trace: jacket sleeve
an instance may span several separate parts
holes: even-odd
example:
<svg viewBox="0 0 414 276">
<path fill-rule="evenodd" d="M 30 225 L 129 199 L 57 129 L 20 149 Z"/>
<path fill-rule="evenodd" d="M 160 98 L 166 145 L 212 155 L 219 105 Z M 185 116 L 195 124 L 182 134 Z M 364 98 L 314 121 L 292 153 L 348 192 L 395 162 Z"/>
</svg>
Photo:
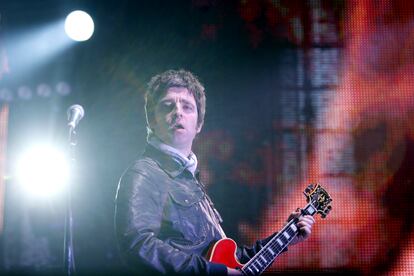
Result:
<svg viewBox="0 0 414 276">
<path fill-rule="evenodd" d="M 188 254 L 175 248 L 158 238 L 158 234 L 161 226 L 164 206 L 167 199 L 167 191 L 161 191 L 159 186 L 147 171 L 135 167 L 128 170 L 122 177 L 118 187 L 116 199 L 115 224 L 119 248 L 128 266 L 136 269 L 149 268 L 164 274 L 176 273 L 214 275 L 227 275 L 227 268 L 223 265 L 210 263 L 202 257 L 194 254 Z"/>
</svg>

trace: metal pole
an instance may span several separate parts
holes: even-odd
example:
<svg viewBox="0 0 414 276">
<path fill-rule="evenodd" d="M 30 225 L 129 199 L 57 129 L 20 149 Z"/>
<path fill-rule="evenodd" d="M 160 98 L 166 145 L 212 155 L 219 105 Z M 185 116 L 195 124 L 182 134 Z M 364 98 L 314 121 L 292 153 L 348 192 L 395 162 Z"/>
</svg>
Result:
<svg viewBox="0 0 414 276">
<path fill-rule="evenodd" d="M 65 222 L 64 239 L 64 267 L 66 275 L 73 275 L 75 272 L 75 260 L 73 246 L 73 226 L 72 205 L 71 198 L 72 186 L 70 182 L 67 188 L 66 206 Z M 71 170 L 72 172 L 76 164 L 75 151 L 75 147 L 77 143 L 76 138 L 76 133 L 73 127 L 69 127 L 69 147 L 71 162 Z"/>
</svg>

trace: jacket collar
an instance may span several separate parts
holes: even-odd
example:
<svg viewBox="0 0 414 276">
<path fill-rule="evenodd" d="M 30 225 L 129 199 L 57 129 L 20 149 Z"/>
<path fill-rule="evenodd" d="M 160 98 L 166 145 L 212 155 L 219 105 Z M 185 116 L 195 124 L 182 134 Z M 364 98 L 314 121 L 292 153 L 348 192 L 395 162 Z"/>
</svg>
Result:
<svg viewBox="0 0 414 276">
<path fill-rule="evenodd" d="M 175 178 L 179 175 L 185 170 L 185 166 L 174 160 L 172 157 L 165 153 L 157 149 L 153 146 L 149 144 L 147 144 L 143 156 L 149 157 L 155 161 L 160 167 L 162 169 L 170 176 L 173 178 Z"/>
</svg>

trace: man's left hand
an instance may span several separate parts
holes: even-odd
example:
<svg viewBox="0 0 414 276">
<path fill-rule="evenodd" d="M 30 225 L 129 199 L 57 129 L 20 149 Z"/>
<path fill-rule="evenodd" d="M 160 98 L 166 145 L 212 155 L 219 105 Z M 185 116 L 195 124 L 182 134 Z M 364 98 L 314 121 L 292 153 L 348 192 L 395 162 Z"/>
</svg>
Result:
<svg viewBox="0 0 414 276">
<path fill-rule="evenodd" d="M 298 218 L 298 222 L 296 224 L 297 228 L 298 226 L 299 231 L 298 235 L 292 240 L 291 245 L 298 244 L 296 243 L 302 242 L 307 239 L 310 235 L 312 231 L 312 227 L 315 222 L 315 220 L 312 215 L 307 215 L 301 216 L 300 210 L 299 208 L 296 212 L 292 212 L 287 221 L 288 221 L 294 218 Z"/>
</svg>

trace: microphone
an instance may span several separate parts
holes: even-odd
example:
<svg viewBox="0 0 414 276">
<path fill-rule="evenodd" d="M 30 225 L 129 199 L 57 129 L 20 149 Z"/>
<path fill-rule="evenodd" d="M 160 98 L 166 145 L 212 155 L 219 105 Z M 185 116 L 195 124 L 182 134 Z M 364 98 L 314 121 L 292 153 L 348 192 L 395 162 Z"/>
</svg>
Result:
<svg viewBox="0 0 414 276">
<path fill-rule="evenodd" d="M 82 106 L 77 104 L 70 106 L 67 111 L 68 121 L 68 126 L 73 130 L 75 129 L 81 119 L 83 118 L 84 114 L 84 110 Z"/>
</svg>

